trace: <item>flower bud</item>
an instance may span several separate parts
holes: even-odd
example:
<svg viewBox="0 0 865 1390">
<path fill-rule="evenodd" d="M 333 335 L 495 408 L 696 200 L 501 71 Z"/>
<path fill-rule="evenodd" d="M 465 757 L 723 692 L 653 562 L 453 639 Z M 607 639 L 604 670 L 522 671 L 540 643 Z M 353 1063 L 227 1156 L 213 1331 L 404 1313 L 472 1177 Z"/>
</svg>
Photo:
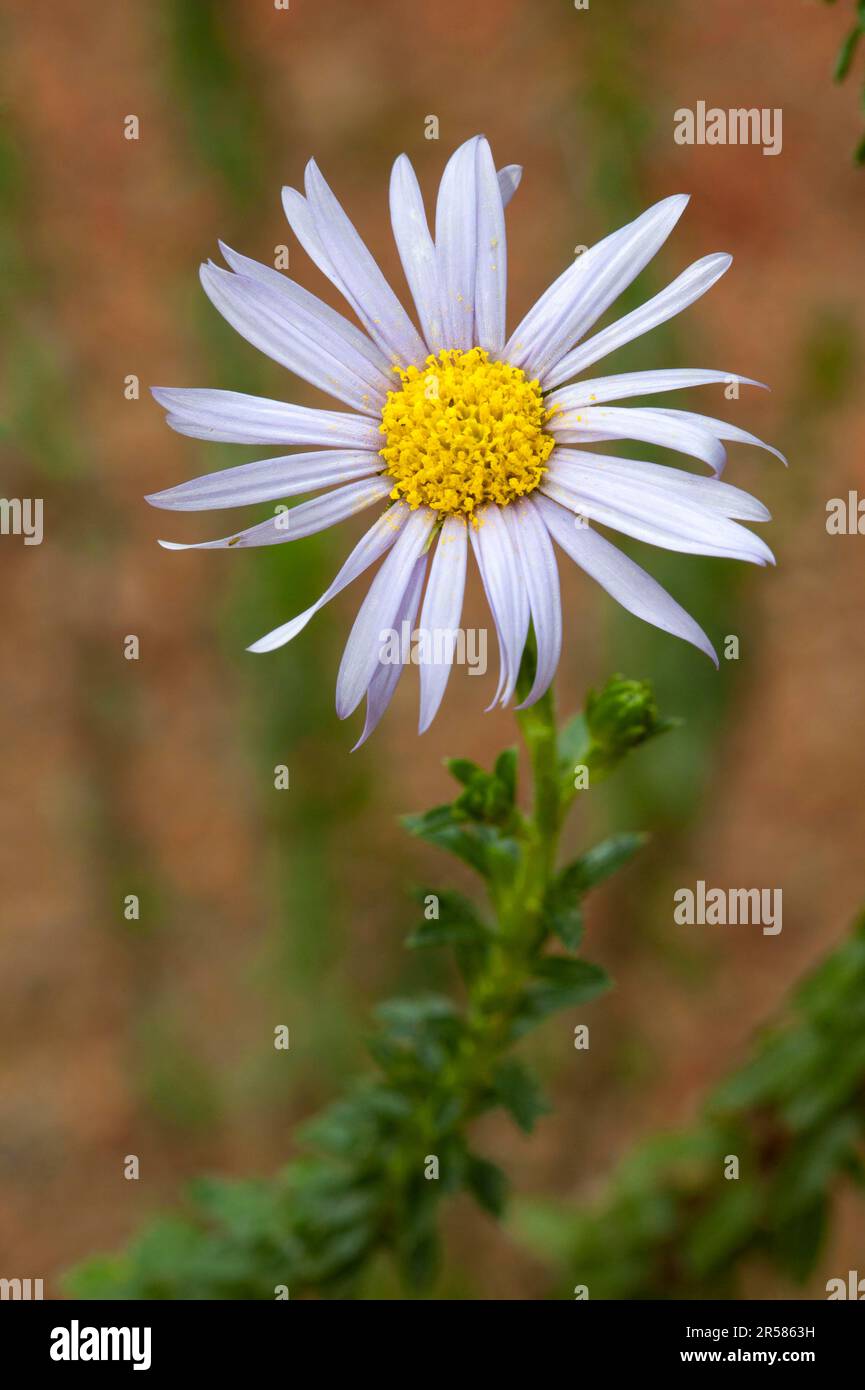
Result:
<svg viewBox="0 0 865 1390">
<path fill-rule="evenodd" d="M 652 686 L 649 682 L 627 679 L 621 676 L 613 676 L 599 693 L 592 691 L 587 697 L 585 713 L 587 726 L 594 746 L 594 759 L 608 764 L 616 762 L 630 750 L 669 727 L 669 721 L 660 720 Z"/>
</svg>

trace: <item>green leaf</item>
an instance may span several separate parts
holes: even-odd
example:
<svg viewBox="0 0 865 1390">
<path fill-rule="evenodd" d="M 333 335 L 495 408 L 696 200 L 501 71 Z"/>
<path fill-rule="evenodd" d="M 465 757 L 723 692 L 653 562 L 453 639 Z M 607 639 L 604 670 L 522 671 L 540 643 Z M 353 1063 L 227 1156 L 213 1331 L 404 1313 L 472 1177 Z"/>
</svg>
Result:
<svg viewBox="0 0 865 1390">
<path fill-rule="evenodd" d="M 543 910 L 543 923 L 570 951 L 576 951 L 581 943 L 584 929 L 583 917 L 580 905 L 581 893 L 573 890 L 558 878 L 550 885 L 545 896 Z"/>
<path fill-rule="evenodd" d="M 520 847 L 515 839 L 492 824 L 480 824 L 467 819 L 458 806 L 444 805 L 425 813 L 410 814 L 401 819 L 409 833 L 454 854 L 486 879 L 502 883 L 510 881 L 519 858 Z M 500 784 L 496 784 L 503 796 Z"/>
<path fill-rule="evenodd" d="M 513 805 L 516 796 L 517 780 L 518 752 L 517 747 L 512 747 L 503 751 L 496 760 L 493 771 L 494 777 L 503 789 L 509 805 Z"/>
<path fill-rule="evenodd" d="M 531 1133 L 537 1118 L 551 1110 L 551 1106 L 543 1094 L 536 1077 L 524 1064 L 513 1058 L 501 1064 L 494 1076 L 494 1092 L 499 1102 L 512 1116 L 519 1127 L 526 1133 Z"/>
<path fill-rule="evenodd" d="M 798 1212 L 795 1218 L 778 1227 L 772 1234 L 769 1244 L 773 1259 L 790 1273 L 792 1278 L 802 1283 L 812 1271 L 822 1248 L 827 1226 L 827 1202 L 821 1195 L 806 1210 Z"/>
<path fill-rule="evenodd" d="M 833 76 L 835 82 L 842 82 L 848 74 L 855 56 L 859 41 L 862 35 L 862 30 L 857 24 L 847 35 L 843 41 L 838 53 Z"/>
<path fill-rule="evenodd" d="M 468 832 L 462 819 L 456 815 L 451 804 L 435 808 L 425 813 L 411 814 L 404 817 L 402 822 L 409 833 L 452 853 L 485 877 L 489 877 L 490 871 L 488 856 L 485 845 L 477 836 Z"/>
<path fill-rule="evenodd" d="M 464 1179 L 466 1187 L 472 1194 L 480 1205 L 493 1216 L 500 1217 L 506 1204 L 508 1187 L 507 1180 L 502 1170 L 495 1164 L 482 1158 L 468 1154 L 466 1163 Z"/>
<path fill-rule="evenodd" d="M 574 780 L 574 771 L 577 765 L 585 764 L 591 744 L 591 740 L 584 715 L 580 712 L 571 718 L 558 734 L 558 744 L 559 764 L 563 787 L 566 792 L 573 792 Z"/>
<path fill-rule="evenodd" d="M 411 949 L 448 946 L 457 944 L 483 946 L 489 938 L 489 932 L 470 900 L 454 890 L 437 890 L 417 889 L 414 895 L 423 905 L 431 896 L 438 900 L 438 917 L 423 920 L 408 938 L 406 944 Z"/>
<path fill-rule="evenodd" d="M 647 843 L 648 836 L 641 833 L 624 832 L 612 836 L 595 846 L 563 870 L 556 879 L 554 885 L 556 893 L 562 895 L 582 895 L 619 870 Z"/>
<path fill-rule="evenodd" d="M 465 786 L 469 786 L 478 774 L 483 775 L 483 771 L 478 764 L 469 759 L 461 758 L 446 758 L 445 763 L 446 768 L 456 780 Z"/>
<path fill-rule="evenodd" d="M 535 978 L 526 988 L 515 1011 L 512 1024 L 512 1037 L 519 1037 L 555 1011 L 589 1001 L 610 988 L 612 982 L 602 968 L 589 962 L 558 957 L 546 957 L 538 966 Z"/>
<path fill-rule="evenodd" d="M 718 1267 L 729 1262 L 740 1248 L 747 1245 L 759 1212 L 759 1196 L 755 1188 L 742 1179 L 722 1180 L 723 1185 L 717 1198 L 698 1219 L 690 1232 L 687 1243 L 687 1259 L 698 1278 L 706 1278 Z"/>
</svg>

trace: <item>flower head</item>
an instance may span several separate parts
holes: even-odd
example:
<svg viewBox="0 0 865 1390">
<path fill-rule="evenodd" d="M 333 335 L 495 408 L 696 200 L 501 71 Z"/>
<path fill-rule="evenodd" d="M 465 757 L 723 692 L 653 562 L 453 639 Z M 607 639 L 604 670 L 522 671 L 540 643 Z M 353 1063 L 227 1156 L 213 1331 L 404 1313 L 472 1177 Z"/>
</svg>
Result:
<svg viewBox="0 0 865 1390">
<path fill-rule="evenodd" d="M 150 496 L 152 505 L 177 510 L 221 508 L 321 493 L 239 533 L 191 548 L 240 548 L 298 540 L 368 507 L 380 513 L 315 605 L 251 645 L 252 652 L 271 651 L 296 637 L 320 608 L 376 562 L 381 562 L 348 638 L 337 680 L 337 712 L 345 718 L 366 698 L 365 740 L 383 716 L 403 669 L 383 657 L 388 634 L 418 620 L 421 632 L 455 634 L 459 631 L 469 550 L 475 557 L 498 638 L 501 670 L 492 705 L 512 699 L 530 622 L 537 640 L 536 678 L 524 704 L 538 700 L 553 679 L 561 651 L 562 622 L 554 542 L 630 612 L 716 656 L 710 640 L 692 618 L 650 576 L 595 529 L 595 524 L 668 549 L 766 563 L 773 559 L 763 541 L 739 523 L 770 518 L 760 501 L 720 480 L 727 440 L 764 446 L 754 436 L 721 420 L 683 410 L 616 404 L 624 400 L 710 383 L 760 383 L 719 370 L 668 369 L 586 378 L 585 372 L 606 355 L 689 306 L 725 272 L 732 258 L 718 253 L 696 262 L 651 300 L 589 337 L 592 327 L 661 247 L 685 209 L 687 197 L 670 196 L 584 253 L 565 269 L 507 338 L 505 208 L 521 180 L 517 165 L 496 172 L 488 141 L 476 136 L 453 153 L 442 176 L 432 235 L 413 168 L 404 154 L 394 164 L 389 195 L 393 231 L 419 321 L 416 328 L 313 161 L 307 166 L 304 193 L 288 187 L 282 194 L 286 214 L 299 243 L 345 298 L 362 328 L 279 272 L 221 246 L 228 270 L 209 263 L 201 268 L 202 286 L 218 310 L 248 341 L 350 410 L 318 410 L 221 390 L 154 389 L 174 429 L 201 439 L 312 448 L 230 468 Z M 458 644 L 433 640 L 420 664 L 420 730 L 429 727 L 443 696 Z M 618 438 L 661 445 L 706 463 L 714 476 L 701 478 L 678 468 L 595 453 L 585 446 Z"/>
</svg>

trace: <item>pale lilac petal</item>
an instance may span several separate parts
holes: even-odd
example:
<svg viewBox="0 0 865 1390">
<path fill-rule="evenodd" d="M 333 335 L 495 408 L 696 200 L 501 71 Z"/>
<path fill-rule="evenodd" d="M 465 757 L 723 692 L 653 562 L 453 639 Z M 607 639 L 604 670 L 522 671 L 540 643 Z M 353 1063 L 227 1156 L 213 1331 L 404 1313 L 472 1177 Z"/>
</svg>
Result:
<svg viewBox="0 0 865 1390">
<path fill-rule="evenodd" d="M 441 180 L 436 209 L 435 237 L 444 344 L 449 349 L 470 349 L 474 344 L 474 308 L 477 255 L 478 192 L 477 183 L 477 151 L 481 137 L 473 137 L 458 148 L 448 161 Z"/>
<path fill-rule="evenodd" d="M 393 167 L 390 185 L 390 209 L 393 231 L 406 279 L 410 288 L 427 345 L 432 353 L 437 353 L 443 345 L 440 298 L 435 246 L 429 228 L 420 188 L 410 160 L 403 153 L 396 161 Z"/>
<path fill-rule="evenodd" d="M 534 304 L 514 331 L 506 345 L 503 356 L 511 364 L 522 368 L 531 376 L 531 363 L 539 357 L 551 333 L 551 326 L 556 316 L 562 314 L 573 299 L 576 288 L 589 279 L 604 257 L 609 256 L 622 238 L 627 227 L 609 234 L 578 257 L 553 281 Z"/>
<path fill-rule="evenodd" d="M 377 415 L 384 400 L 384 392 L 372 387 L 367 379 L 371 366 L 316 315 L 298 307 L 289 316 L 281 300 L 258 280 L 223 270 L 211 264 L 201 266 L 200 279 L 206 293 L 223 317 L 248 341 L 279 363 L 305 380 L 367 415 Z"/>
<path fill-rule="evenodd" d="M 412 512 L 374 579 L 361 606 L 345 647 L 339 669 L 336 688 L 336 707 L 339 718 L 345 718 L 354 711 L 366 692 L 378 664 L 382 632 L 392 628 L 417 559 L 424 550 L 435 522 L 435 515 L 430 509 L 422 508 Z"/>
<path fill-rule="evenodd" d="M 519 502 L 505 508 L 504 513 L 520 562 L 537 645 L 536 675 L 530 692 L 516 708 L 521 710 L 532 704 L 544 694 L 553 680 L 560 659 L 562 640 L 562 620 L 559 581 L 555 556 L 548 532 L 531 497 L 525 497 Z"/>
<path fill-rule="evenodd" d="M 610 401 L 682 389 L 707 384 L 729 384 L 758 386 L 767 389 L 763 384 L 752 379 L 716 370 L 692 369 L 670 369 L 639 371 L 585 380 L 550 392 L 545 396 L 545 405 L 549 408 L 558 407 L 561 411 L 577 407 L 601 405 Z"/>
<path fill-rule="evenodd" d="M 520 563 L 504 517 L 505 509 L 490 504 L 479 513 L 479 526 L 471 529 L 471 538 L 499 637 L 501 656 L 501 669 L 499 687 L 492 703 L 507 704 L 515 689 L 522 653 L 526 639 L 530 614 L 528 597 Z"/>
<path fill-rule="evenodd" d="M 521 166 L 514 164 L 502 167 L 498 172 L 498 178 L 501 197 L 503 207 L 507 207 L 518 188 L 521 182 L 523 170 Z"/>
<path fill-rule="evenodd" d="M 358 233 L 324 179 L 314 160 L 306 166 L 305 189 L 317 236 L 338 278 L 337 283 L 369 333 L 387 355 L 391 364 L 404 367 L 422 362 L 426 354 L 425 346 L 411 320 Z"/>
<path fill-rule="evenodd" d="M 674 418 L 663 412 L 646 408 L 601 406 L 580 408 L 555 415 L 546 428 L 564 444 L 577 444 L 595 441 L 631 439 L 667 447 L 699 459 L 707 464 L 717 476 L 722 472 L 726 459 L 726 452 L 719 439 L 706 428 Z"/>
<path fill-rule="evenodd" d="M 318 410 L 236 392 L 204 388 L 153 388 L 152 395 L 168 413 L 165 421 L 180 434 L 213 441 L 256 444 L 297 445 L 306 444 L 377 450 L 382 442 L 379 424 L 367 417 L 332 411 Z"/>
<path fill-rule="evenodd" d="M 486 565 L 484 552 L 479 543 L 480 530 L 470 525 L 469 537 L 496 632 L 499 652 L 499 676 L 497 686 L 492 699 L 487 707 L 487 713 L 498 702 L 508 674 L 506 648 L 502 633 L 502 624 L 499 617 L 499 608 L 503 610 L 505 605 L 504 586 L 500 576 L 494 568 L 489 574 Z"/>
<path fill-rule="evenodd" d="M 479 139 L 476 149 L 477 169 L 477 260 L 475 290 L 475 343 L 494 354 L 499 354 L 504 346 L 507 284 L 507 252 L 503 201 L 490 147 L 486 139 Z"/>
<path fill-rule="evenodd" d="M 686 502 L 669 490 L 634 487 L 633 482 L 598 471 L 574 485 L 564 471 L 551 468 L 540 484 L 544 493 L 570 510 L 642 541 L 675 551 L 739 559 L 759 564 L 774 563 L 772 553 L 761 539 L 737 523 L 692 502 Z"/>
<path fill-rule="evenodd" d="M 732 257 L 723 253 L 714 253 L 694 263 L 662 291 L 567 354 L 547 372 L 543 383 L 548 389 L 572 378 L 613 351 L 680 313 L 715 284 L 732 263 Z"/>
<path fill-rule="evenodd" d="M 312 606 L 286 623 L 278 627 L 251 645 L 247 650 L 258 653 L 271 651 L 290 641 L 301 632 L 316 613 L 329 601 L 357 578 L 386 551 L 394 544 L 411 514 L 404 504 L 396 503 L 381 516 L 364 535 L 349 556 L 330 586 Z"/>
<path fill-rule="evenodd" d="M 160 540 L 159 545 L 168 550 L 247 548 L 272 545 L 302 538 L 326 529 L 373 504 L 386 498 L 390 491 L 390 480 L 379 478 L 367 478 L 338 488 L 290 509 L 284 509 L 262 522 L 223 538 L 205 542 L 189 544 Z"/>
<path fill-rule="evenodd" d="M 429 726 L 438 710 L 445 692 L 455 652 L 449 641 L 452 633 L 454 642 L 460 625 L 465 584 L 467 553 L 467 523 L 463 518 L 451 515 L 446 518 L 441 529 L 434 555 L 420 623 L 420 627 L 433 654 L 443 656 L 444 660 L 419 661 L 420 696 L 419 733 L 423 733 Z"/>
<path fill-rule="evenodd" d="M 365 333 L 336 310 L 273 267 L 256 261 L 239 253 L 220 241 L 219 246 L 226 261 L 234 272 L 257 280 L 281 296 L 288 313 L 300 308 L 317 317 L 334 333 L 370 364 L 368 379 L 373 388 L 385 393 L 393 387 L 389 361 L 382 351 Z"/>
<path fill-rule="evenodd" d="M 146 500 L 154 507 L 178 511 L 191 511 L 229 508 L 293 496 L 361 478 L 367 478 L 382 471 L 381 456 L 368 451 L 319 450 L 261 460 L 211 473 L 147 496 Z"/>
<path fill-rule="evenodd" d="M 365 743 L 377 726 L 390 703 L 403 671 L 403 662 L 389 663 L 382 661 L 380 648 L 380 660 L 366 693 L 366 716 L 363 732 L 351 751 L 355 751 Z M 401 634 L 403 624 L 408 624 L 409 629 L 413 629 L 427 566 L 427 555 L 423 554 L 416 562 L 394 622 L 395 629 Z"/>
<path fill-rule="evenodd" d="M 559 448 L 552 454 L 549 462 L 555 476 L 568 481 L 574 488 L 585 482 L 589 487 L 601 474 L 604 478 L 621 480 L 623 486 L 632 488 L 636 499 L 644 489 L 664 491 L 669 496 L 691 502 L 707 510 L 733 519 L 763 522 L 771 519 L 769 511 L 758 499 L 741 489 L 714 479 L 697 476 L 683 470 L 665 465 L 595 454 L 591 452 Z"/>
<path fill-rule="evenodd" d="M 544 521 L 555 540 L 571 558 L 629 612 L 659 628 L 692 644 L 707 654 L 717 667 L 718 659 L 712 643 L 699 625 L 650 575 L 598 533 L 584 525 L 577 525 L 573 516 L 548 499 L 541 496 L 537 503 Z"/>
<path fill-rule="evenodd" d="M 776 448 L 766 443 L 753 434 L 730 423 L 697 413 L 658 407 L 656 413 L 688 422 L 702 429 L 706 429 L 721 441 L 743 443 L 758 447 L 772 454 L 787 466 L 787 460 L 783 453 Z"/>
<path fill-rule="evenodd" d="M 310 206 L 305 196 L 293 187 L 285 186 L 282 190 L 282 203 L 287 220 L 292 230 L 309 257 L 345 298 L 349 298 L 346 288 L 318 233 Z"/>
<path fill-rule="evenodd" d="M 508 360 L 523 367 L 529 377 L 539 377 L 544 388 L 552 383 L 548 378 L 553 368 L 621 293 L 627 288 L 661 247 L 685 209 L 688 199 L 686 195 L 676 195 L 664 200 L 578 258 L 558 282 L 558 288 L 549 299 L 540 303 L 533 327 L 533 345 L 527 356 L 524 351 L 512 356 L 512 348 L 526 336 L 524 327 L 517 329 L 504 352 Z"/>
</svg>

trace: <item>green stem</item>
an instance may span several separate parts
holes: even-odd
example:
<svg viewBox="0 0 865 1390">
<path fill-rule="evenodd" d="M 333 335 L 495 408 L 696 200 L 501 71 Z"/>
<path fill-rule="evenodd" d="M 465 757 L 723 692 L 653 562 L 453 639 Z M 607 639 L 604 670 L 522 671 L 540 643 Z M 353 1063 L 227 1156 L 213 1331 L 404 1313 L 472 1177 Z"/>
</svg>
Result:
<svg viewBox="0 0 865 1390">
<path fill-rule="evenodd" d="M 538 702 L 516 715 L 528 751 L 533 780 L 532 815 L 520 820 L 521 857 L 513 885 L 497 895 L 497 933 L 482 970 L 470 987 L 467 1012 L 468 1028 L 461 1050 L 441 1078 L 441 1094 L 461 1097 L 451 1129 L 459 1128 L 484 1108 L 497 1065 L 511 1044 L 514 1013 L 549 935 L 543 920 L 544 899 L 553 875 L 563 814 L 558 761 L 558 746 L 554 697 L 551 689 Z M 534 637 L 530 633 L 517 686 L 518 698 L 523 699 L 532 686 L 536 659 Z M 428 1113 L 436 1114 L 435 1103 Z M 429 1129 L 425 1138 L 433 1140 Z"/>
</svg>

